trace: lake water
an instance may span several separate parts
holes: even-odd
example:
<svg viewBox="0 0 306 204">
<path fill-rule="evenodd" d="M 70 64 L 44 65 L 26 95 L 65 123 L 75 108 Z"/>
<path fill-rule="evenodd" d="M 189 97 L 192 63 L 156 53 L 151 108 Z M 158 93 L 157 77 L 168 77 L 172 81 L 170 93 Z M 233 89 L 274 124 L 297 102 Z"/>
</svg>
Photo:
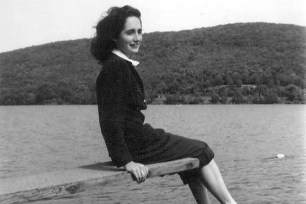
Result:
<svg viewBox="0 0 306 204">
<path fill-rule="evenodd" d="M 230 192 L 238 203 L 258 204 L 269 203 L 298 204 L 306 203 L 306 105 L 192 105 L 174 106 L 150 105 L 145 112 L 147 122 L 156 127 L 163 128 L 167 131 L 188 137 L 206 141 L 212 148 L 216 155 L 215 159 L 219 167 Z M 0 177 L 6 177 L 72 168 L 78 166 L 110 160 L 103 140 L 100 131 L 96 106 L 74 106 L 0 106 Z M 58 200 L 49 200 L 34 202 L 43 204 L 52 203 L 104 203 L 108 204 L 119 203 L 144 203 L 148 204 L 167 203 L 195 203 L 193 198 L 187 186 L 183 185 L 180 178 L 176 175 L 146 180 L 143 184 L 130 183 L 122 185 L 107 186 L 102 189 L 91 190 Z M 280 153 L 285 154 L 285 158 L 279 159 L 275 156 Z M 218 202 L 210 195 L 213 204 Z"/>
</svg>

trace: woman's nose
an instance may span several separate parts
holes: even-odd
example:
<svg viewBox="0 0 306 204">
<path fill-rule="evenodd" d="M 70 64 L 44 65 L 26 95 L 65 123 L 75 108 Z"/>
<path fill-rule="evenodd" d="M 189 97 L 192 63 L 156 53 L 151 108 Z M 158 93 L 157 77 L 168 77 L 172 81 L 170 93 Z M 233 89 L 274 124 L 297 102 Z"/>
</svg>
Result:
<svg viewBox="0 0 306 204">
<path fill-rule="evenodd" d="M 141 40 L 142 36 L 141 34 L 135 34 L 134 39 L 135 42 L 139 42 Z"/>
</svg>

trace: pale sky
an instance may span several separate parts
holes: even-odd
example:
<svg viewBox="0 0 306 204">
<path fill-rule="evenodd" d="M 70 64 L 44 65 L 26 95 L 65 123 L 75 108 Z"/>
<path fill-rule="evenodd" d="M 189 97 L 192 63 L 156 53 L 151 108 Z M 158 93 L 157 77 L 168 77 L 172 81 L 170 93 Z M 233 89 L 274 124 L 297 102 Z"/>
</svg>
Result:
<svg viewBox="0 0 306 204">
<path fill-rule="evenodd" d="M 246 22 L 263 22 L 293 24 L 297 25 L 306 26 L 306 0 L 0 0 L 0 53 L 30 46 L 43 44 L 51 42 L 84 38 L 90 38 L 94 36 L 94 27 L 101 16 L 112 6 L 119 6 L 130 5 L 139 9 L 142 13 L 143 29 L 145 33 L 156 31 L 175 31 L 220 25 L 231 23 Z"/>
</svg>

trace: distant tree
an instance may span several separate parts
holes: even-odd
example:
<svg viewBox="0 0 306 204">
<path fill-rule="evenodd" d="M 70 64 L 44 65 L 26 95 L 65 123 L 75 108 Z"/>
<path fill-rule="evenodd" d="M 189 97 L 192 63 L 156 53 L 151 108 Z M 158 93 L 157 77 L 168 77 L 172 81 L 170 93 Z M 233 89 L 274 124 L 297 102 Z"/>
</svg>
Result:
<svg viewBox="0 0 306 204">
<path fill-rule="evenodd" d="M 39 104 L 43 104 L 47 102 L 47 103 L 55 100 L 56 98 L 56 93 L 54 91 L 54 87 L 52 85 L 46 84 L 42 84 L 44 85 L 39 86 L 36 91 L 35 96 L 36 94 L 36 103 Z"/>
<path fill-rule="evenodd" d="M 277 75 L 279 76 L 277 77 L 279 81 L 281 86 L 289 86 L 287 85 L 291 84 L 291 80 L 289 75 L 285 73 L 281 73 Z"/>
<path fill-rule="evenodd" d="M 253 73 L 250 78 L 251 83 L 257 85 L 261 85 L 262 83 L 262 77 L 257 73 Z"/>
<path fill-rule="evenodd" d="M 228 73 L 226 73 L 225 77 L 225 81 L 227 85 L 233 85 L 234 84 L 233 81 L 232 76 Z"/>
<path fill-rule="evenodd" d="M 23 88 L 19 88 L 19 89 L 12 90 L 7 90 L 1 91 L 0 102 L 1 105 L 19 105 L 26 104 L 25 90 Z"/>
<path fill-rule="evenodd" d="M 23 103 L 21 104 L 32 105 L 36 104 L 36 97 L 34 93 L 33 92 L 30 92 L 26 93 L 25 99 L 25 103 Z"/>
<path fill-rule="evenodd" d="M 242 84 L 242 82 L 240 74 L 238 72 L 234 72 L 232 76 L 233 82 L 234 85 L 241 86 Z"/>
<path fill-rule="evenodd" d="M 211 81 L 209 80 L 207 80 L 203 82 L 203 87 L 205 88 L 213 86 L 212 85 Z"/>
<path fill-rule="evenodd" d="M 220 96 L 216 93 L 212 93 L 211 97 L 211 101 L 214 105 L 215 104 L 219 103 L 220 99 Z"/>
<path fill-rule="evenodd" d="M 232 103 L 237 104 L 241 104 L 245 102 L 242 94 L 240 90 L 236 90 L 233 95 L 232 102 Z"/>
<path fill-rule="evenodd" d="M 306 85 L 305 79 L 302 78 L 302 76 L 298 77 L 295 77 L 293 81 L 293 84 L 297 86 L 298 87 L 302 88 L 303 90 L 305 87 L 305 83 Z"/>
<path fill-rule="evenodd" d="M 217 86 L 219 85 L 223 85 L 224 83 L 222 75 L 220 73 L 216 74 L 216 75 L 214 79 L 214 83 L 213 84 Z"/>
<path fill-rule="evenodd" d="M 267 83 L 268 87 L 271 88 L 275 86 L 274 81 L 272 78 L 270 78 Z"/>
<path fill-rule="evenodd" d="M 298 102 L 302 102 L 303 100 L 303 92 L 296 86 L 292 84 L 288 85 L 285 89 L 285 95 L 289 101 L 294 102 L 294 101 Z"/>
<path fill-rule="evenodd" d="M 265 94 L 264 98 L 265 97 L 264 103 L 267 104 L 274 104 L 279 103 L 279 99 L 276 92 L 272 89 L 269 89 Z"/>
<path fill-rule="evenodd" d="M 164 103 L 167 104 L 181 104 L 183 101 L 179 94 L 167 94 L 166 97 L 166 99 Z"/>
<path fill-rule="evenodd" d="M 220 97 L 220 101 L 222 104 L 226 104 L 228 100 L 228 89 L 227 87 L 223 87 L 219 89 L 218 92 L 218 93 Z"/>
</svg>

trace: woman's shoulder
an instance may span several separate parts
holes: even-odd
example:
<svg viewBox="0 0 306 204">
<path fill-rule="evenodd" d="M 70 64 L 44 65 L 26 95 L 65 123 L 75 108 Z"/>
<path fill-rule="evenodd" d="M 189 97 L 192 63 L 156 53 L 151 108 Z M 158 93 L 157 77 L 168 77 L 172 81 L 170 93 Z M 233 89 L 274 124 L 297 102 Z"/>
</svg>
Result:
<svg viewBox="0 0 306 204">
<path fill-rule="evenodd" d="M 102 69 L 100 73 L 98 78 L 104 77 L 111 78 L 124 78 L 126 79 L 130 77 L 131 75 L 131 70 L 129 67 L 129 62 L 115 55 L 111 55 L 108 60 L 102 65 Z"/>
<path fill-rule="evenodd" d="M 107 70 L 109 69 L 113 71 L 125 71 L 123 70 L 127 71 L 126 69 L 130 66 L 129 63 L 129 62 L 114 54 L 112 54 L 104 64 L 103 67 L 103 69 L 107 69 Z"/>
</svg>

